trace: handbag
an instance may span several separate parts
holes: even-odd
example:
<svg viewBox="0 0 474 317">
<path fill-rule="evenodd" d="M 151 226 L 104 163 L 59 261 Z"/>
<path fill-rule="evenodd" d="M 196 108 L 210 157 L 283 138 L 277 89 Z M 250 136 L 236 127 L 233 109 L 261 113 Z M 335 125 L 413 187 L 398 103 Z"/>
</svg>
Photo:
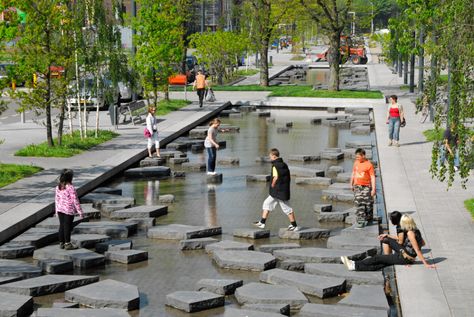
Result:
<svg viewBox="0 0 474 317">
<path fill-rule="evenodd" d="M 144 130 L 144 137 L 147 138 L 151 138 L 152 135 L 149 130 L 145 127 Z"/>
<path fill-rule="evenodd" d="M 216 101 L 215 95 L 214 94 L 212 88 L 210 88 L 206 90 L 205 100 L 208 102 L 212 102 Z"/>
<path fill-rule="evenodd" d="M 404 117 L 400 124 L 400 127 L 405 127 L 406 125 L 406 120 Z"/>
</svg>

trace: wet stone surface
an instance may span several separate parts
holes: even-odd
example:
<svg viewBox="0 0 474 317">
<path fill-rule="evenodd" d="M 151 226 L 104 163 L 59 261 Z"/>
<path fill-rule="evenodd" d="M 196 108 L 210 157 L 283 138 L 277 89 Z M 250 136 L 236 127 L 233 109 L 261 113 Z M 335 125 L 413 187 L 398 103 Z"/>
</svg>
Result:
<svg viewBox="0 0 474 317">
<path fill-rule="evenodd" d="M 0 247 L 0 258 L 7 259 L 11 259 L 27 257 L 32 255 L 35 249 L 35 247 L 30 245 L 25 245 L 19 244 L 12 242 L 8 243 L 6 243 L 1 246 Z"/>
<path fill-rule="evenodd" d="M 31 313 L 33 313 L 34 302 L 33 301 L 33 297 L 8 293 L 4 292 L 0 292 L 0 316 L 30 316 Z"/>
<path fill-rule="evenodd" d="M 299 229 L 301 230 L 295 231 L 290 231 L 286 229 L 288 228 L 280 228 L 279 231 L 279 237 L 283 239 L 298 240 L 308 240 L 325 238 L 329 237 L 330 233 L 330 229 L 312 228 L 305 228 L 303 227 Z"/>
<path fill-rule="evenodd" d="M 340 305 L 344 305 L 356 307 L 362 307 L 381 310 L 388 314 L 389 307 L 383 286 L 369 285 L 354 285 L 351 289 L 349 296 L 348 296 L 339 302 Z"/>
<path fill-rule="evenodd" d="M 289 249 L 300 248 L 301 246 L 297 243 L 281 243 L 279 244 L 268 244 L 260 245 L 259 250 L 261 252 L 273 253 L 276 250 Z"/>
<path fill-rule="evenodd" d="M 379 285 L 383 285 L 384 279 L 381 271 L 371 272 L 366 272 L 350 271 L 342 264 L 311 263 L 306 263 L 304 267 L 305 273 L 311 274 L 315 274 L 323 276 L 327 276 L 344 278 L 346 280 L 347 286 L 351 286 L 354 284 L 362 284 Z"/>
<path fill-rule="evenodd" d="M 300 249 L 278 250 L 274 251 L 274 255 L 279 259 L 283 260 L 290 259 L 303 261 L 307 263 L 341 263 L 340 256 L 347 256 L 353 260 L 359 260 L 365 258 L 367 254 L 367 250 L 342 250 L 336 249 L 314 248 L 298 248 Z"/>
<path fill-rule="evenodd" d="M 159 177 L 166 177 L 170 176 L 171 171 L 169 167 L 161 166 L 154 166 L 150 167 L 146 167 L 132 168 L 125 171 L 124 172 L 124 177 L 135 178 Z"/>
<path fill-rule="evenodd" d="M 213 238 L 198 238 L 196 239 L 191 239 L 181 240 L 180 243 L 180 249 L 183 250 L 192 250 L 205 249 L 206 245 L 213 244 L 218 242 L 218 240 Z"/>
<path fill-rule="evenodd" d="M 351 213 L 348 211 L 333 211 L 331 212 L 322 212 L 318 213 L 317 218 L 318 222 L 344 222 L 346 217 Z"/>
<path fill-rule="evenodd" d="M 12 276 L 0 276 L 0 285 L 17 281 L 23 279 L 23 277 L 19 275 L 14 275 Z"/>
<path fill-rule="evenodd" d="M 233 234 L 234 237 L 248 238 L 251 239 L 259 239 L 266 238 L 270 237 L 270 230 L 251 228 L 237 228 L 239 229 L 234 229 Z"/>
<path fill-rule="evenodd" d="M 159 158 L 155 157 L 151 158 L 148 157 L 140 161 L 140 167 L 144 167 L 159 166 L 163 165 L 166 161 L 166 159 L 164 158 Z M 160 154 L 161 156 L 161 153 Z"/>
<path fill-rule="evenodd" d="M 159 195 L 159 197 L 158 199 L 160 203 L 170 204 L 175 202 L 175 196 L 172 194 L 166 194 L 164 195 Z"/>
<path fill-rule="evenodd" d="M 12 276 L 16 276 L 14 277 L 20 276 L 23 278 L 30 278 L 39 276 L 42 274 L 42 270 L 39 267 L 20 260 L 0 259 L 0 276 L 5 277 Z"/>
<path fill-rule="evenodd" d="M 80 198 L 80 203 L 92 203 L 94 207 L 100 207 L 104 204 L 111 205 L 123 204 L 128 205 L 134 205 L 136 200 L 132 197 L 126 197 L 118 195 L 105 194 L 101 193 L 90 193 Z"/>
<path fill-rule="evenodd" d="M 246 304 L 241 308 L 248 310 L 257 311 L 261 313 L 259 314 L 262 314 L 262 312 L 267 313 L 275 313 L 287 316 L 290 316 L 290 305 L 284 304 Z M 262 315 L 256 315 L 258 316 L 262 316 Z"/>
<path fill-rule="evenodd" d="M 127 204 L 101 204 L 100 207 L 101 215 L 103 215 L 107 217 L 109 217 L 111 212 L 122 209 L 129 208 L 133 205 L 129 203 Z"/>
<path fill-rule="evenodd" d="M 106 235 L 96 234 L 75 234 L 71 235 L 71 242 L 75 245 L 82 248 L 94 248 L 97 243 L 104 242 L 110 240 L 110 237 Z"/>
<path fill-rule="evenodd" d="M 263 271 L 269 269 L 274 268 L 276 264 L 276 259 L 270 254 L 261 252 L 253 251 L 235 251 L 217 250 L 212 253 L 212 257 L 218 266 L 222 268 L 238 270 L 257 271 Z"/>
<path fill-rule="evenodd" d="M 35 247 L 35 248 L 39 248 L 45 246 L 58 240 L 58 233 L 57 229 L 41 228 L 30 228 L 19 236 L 10 241 L 18 245 L 31 245 Z"/>
<path fill-rule="evenodd" d="M 51 274 L 60 274 L 68 272 L 70 272 L 73 270 L 74 266 L 72 261 L 60 260 L 56 260 L 52 259 L 54 260 L 39 260 L 38 262 L 38 266 L 42 268 L 43 272 L 45 272 Z"/>
<path fill-rule="evenodd" d="M 101 217 L 101 213 L 100 209 L 98 209 L 94 208 L 92 203 L 88 203 L 86 204 L 81 204 L 81 207 L 83 211 L 84 217 L 86 219 L 100 219 Z"/>
<path fill-rule="evenodd" d="M 102 255 L 91 251 L 86 249 L 67 250 L 61 249 L 56 245 L 50 246 L 35 250 L 32 258 L 39 260 L 62 260 L 73 261 L 75 267 L 88 268 L 104 265 L 105 261 L 105 257 Z"/>
<path fill-rule="evenodd" d="M 132 218 L 138 218 L 159 217 L 168 214 L 168 207 L 164 205 L 154 205 L 152 206 L 139 206 L 115 211 L 111 213 L 110 217 L 119 219 Z"/>
<path fill-rule="evenodd" d="M 222 183 L 223 179 L 223 175 L 222 173 L 218 173 L 214 175 L 211 175 L 207 174 L 206 177 L 207 183 L 214 184 L 218 184 Z"/>
<path fill-rule="evenodd" d="M 112 308 L 102 309 L 78 308 L 39 308 L 36 313 L 35 317 L 62 317 L 66 316 L 71 317 L 129 317 L 130 315 L 125 311 L 121 309 L 116 309 Z"/>
<path fill-rule="evenodd" d="M 196 286 L 196 290 L 201 291 L 206 291 L 217 294 L 224 295 L 229 295 L 234 294 L 235 290 L 243 285 L 243 280 L 227 279 L 202 279 L 197 282 Z"/>
<path fill-rule="evenodd" d="M 225 302 L 225 296 L 203 291 L 177 291 L 166 296 L 167 305 L 186 312 L 196 312 L 216 307 L 224 306 Z"/>
<path fill-rule="evenodd" d="M 252 244 L 228 240 L 224 240 L 219 242 L 211 244 L 206 245 L 205 250 L 210 253 L 214 252 L 217 250 L 252 250 L 255 248 Z"/>
<path fill-rule="evenodd" d="M 172 224 L 170 225 L 163 225 L 157 226 L 148 230 L 147 234 L 148 238 L 159 239 L 183 240 L 187 239 L 207 237 L 212 236 L 219 235 L 223 232 L 221 227 L 214 227 L 194 226 L 179 224 Z"/>
<path fill-rule="evenodd" d="M 106 221 L 99 221 L 101 222 L 96 222 L 82 223 L 74 228 L 73 233 L 82 234 L 101 234 L 109 236 L 113 238 L 126 238 L 136 233 L 137 229 L 137 224 L 133 223 Z"/>
<path fill-rule="evenodd" d="M 64 302 L 54 302 L 52 308 L 79 308 L 79 304 L 78 303 Z"/>
<path fill-rule="evenodd" d="M 133 223 L 137 224 L 138 228 L 138 229 L 142 230 L 146 230 L 145 231 L 152 227 L 154 227 L 156 224 L 156 218 L 151 218 L 147 217 L 145 218 L 132 218 L 124 219 L 124 222 L 129 223 Z"/>
<path fill-rule="evenodd" d="M 296 271 L 300 272 L 304 271 L 304 268 L 305 264 L 303 261 L 293 260 L 284 260 L 282 261 L 277 261 L 277 268 L 290 271 Z"/>
<path fill-rule="evenodd" d="M 53 229 L 57 231 L 59 228 L 59 218 L 57 217 L 49 217 L 44 220 L 36 225 L 36 228 L 42 228 Z M 80 218 L 79 216 L 75 216 L 73 222 L 73 226 L 75 226 L 84 221 L 89 221 L 86 219 Z"/>
<path fill-rule="evenodd" d="M 107 251 L 105 252 L 105 256 L 107 260 L 121 263 L 126 264 L 130 264 L 148 260 L 148 253 L 147 251 L 139 250 L 132 250 L 129 249 L 125 250 L 117 250 Z"/>
<path fill-rule="evenodd" d="M 223 316 L 226 317 L 280 317 L 283 315 L 281 314 L 276 312 L 268 311 L 264 311 L 260 309 L 251 309 L 254 307 L 259 307 L 259 305 L 253 305 L 253 306 L 249 308 L 248 305 L 244 305 L 244 308 L 240 309 L 234 308 L 226 308 L 226 309 Z"/>
<path fill-rule="evenodd" d="M 192 162 L 189 162 L 181 164 L 181 167 L 186 170 L 195 171 L 206 171 L 206 163 Z"/>
<path fill-rule="evenodd" d="M 97 243 L 95 247 L 96 248 L 96 252 L 101 253 L 108 251 L 123 250 L 127 250 L 132 248 L 133 244 L 132 240 L 110 240 L 105 242 Z"/>
<path fill-rule="evenodd" d="M 309 303 L 304 305 L 300 311 L 298 316 L 305 317 L 312 317 L 316 316 L 327 317 L 355 316 L 372 317 L 387 317 L 387 312 L 384 311 L 365 308 L 353 307 L 342 305 L 335 305 L 315 304 Z"/>
</svg>

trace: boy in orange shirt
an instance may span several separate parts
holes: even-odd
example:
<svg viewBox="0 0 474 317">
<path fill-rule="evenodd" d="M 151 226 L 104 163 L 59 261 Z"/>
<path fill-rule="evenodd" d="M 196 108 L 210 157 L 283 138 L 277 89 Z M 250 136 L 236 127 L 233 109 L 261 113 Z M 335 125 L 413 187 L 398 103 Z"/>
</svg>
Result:
<svg viewBox="0 0 474 317">
<path fill-rule="evenodd" d="M 375 185 L 375 175 L 374 168 L 371 162 L 366 159 L 366 153 L 364 149 L 358 148 L 355 153 L 356 155 L 356 159 L 354 163 L 350 184 L 355 196 L 354 202 L 356 206 L 356 215 L 357 219 L 356 228 L 364 228 L 368 223 L 368 222 L 373 220 L 373 208 L 375 192 L 376 192 Z"/>
</svg>

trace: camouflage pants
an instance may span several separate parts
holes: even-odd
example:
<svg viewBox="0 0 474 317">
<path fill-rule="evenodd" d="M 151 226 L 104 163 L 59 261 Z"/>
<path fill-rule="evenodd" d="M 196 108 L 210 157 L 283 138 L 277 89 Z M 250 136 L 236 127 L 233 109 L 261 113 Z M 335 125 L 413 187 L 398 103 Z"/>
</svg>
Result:
<svg viewBox="0 0 474 317">
<path fill-rule="evenodd" d="M 371 221 L 373 218 L 373 205 L 374 203 L 373 198 L 371 195 L 371 186 L 366 186 L 354 185 L 354 193 L 355 197 L 354 201 L 356 208 L 356 215 L 357 221 Z"/>
</svg>

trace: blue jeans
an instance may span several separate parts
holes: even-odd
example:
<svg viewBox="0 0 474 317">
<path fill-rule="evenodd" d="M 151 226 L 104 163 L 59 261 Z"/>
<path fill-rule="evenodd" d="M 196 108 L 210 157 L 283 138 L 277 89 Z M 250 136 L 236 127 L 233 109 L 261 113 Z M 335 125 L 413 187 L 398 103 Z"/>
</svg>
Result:
<svg viewBox="0 0 474 317">
<path fill-rule="evenodd" d="M 216 157 L 217 151 L 216 147 L 209 147 L 211 148 L 206 148 L 208 156 L 208 163 L 207 168 L 208 172 L 213 172 L 215 171 L 216 161 Z"/>
<path fill-rule="evenodd" d="M 438 161 L 438 167 L 445 163 L 446 159 L 446 153 L 447 151 L 445 146 L 443 143 L 440 148 L 440 153 Z M 460 166 L 459 153 L 458 149 L 454 149 L 454 165 L 455 167 L 459 167 Z"/>
<path fill-rule="evenodd" d="M 388 126 L 389 132 L 389 140 L 399 141 L 399 136 L 400 126 L 401 120 L 400 122 L 400 117 L 390 117 L 389 120 L 389 128 Z"/>
</svg>

